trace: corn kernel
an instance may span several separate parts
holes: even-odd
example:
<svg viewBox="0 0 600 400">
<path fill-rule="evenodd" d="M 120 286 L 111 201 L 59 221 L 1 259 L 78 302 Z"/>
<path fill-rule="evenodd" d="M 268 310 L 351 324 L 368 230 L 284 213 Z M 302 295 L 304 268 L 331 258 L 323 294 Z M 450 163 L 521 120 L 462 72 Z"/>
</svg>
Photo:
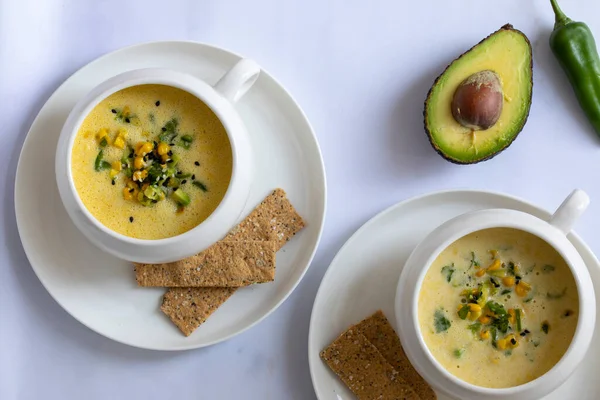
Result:
<svg viewBox="0 0 600 400">
<path fill-rule="evenodd" d="M 143 168 L 144 166 L 144 162 L 142 157 L 135 157 L 133 163 L 134 169 L 138 170 Z"/>
<path fill-rule="evenodd" d="M 516 313 L 514 309 L 509 309 L 508 312 L 509 316 L 508 319 L 511 324 L 514 324 L 516 320 L 515 318 Z"/>
<path fill-rule="evenodd" d="M 480 332 L 480 338 L 484 340 L 486 340 L 490 338 L 490 332 L 488 330 L 484 330 Z"/>
<path fill-rule="evenodd" d="M 492 271 L 500 269 L 502 265 L 501 261 L 498 259 L 496 259 L 487 269 L 488 271 Z"/>
<path fill-rule="evenodd" d="M 522 297 L 526 296 L 529 291 L 531 288 L 532 287 L 528 284 L 522 281 L 521 281 L 516 285 L 515 289 L 515 293 L 519 296 Z"/>
<path fill-rule="evenodd" d="M 498 349 L 503 350 L 505 350 L 507 347 L 507 340 L 505 339 L 498 339 L 496 343 Z"/>
<path fill-rule="evenodd" d="M 481 311 L 472 311 L 468 313 L 468 316 L 469 320 L 474 321 L 478 319 L 481 315 Z"/>
<path fill-rule="evenodd" d="M 131 179 L 127 179 L 126 183 L 126 187 L 129 188 L 137 188 L 137 186 L 135 182 Z"/>
<path fill-rule="evenodd" d="M 117 171 L 121 171 L 122 167 L 122 165 L 120 161 L 115 161 L 111 163 L 111 165 L 112 169 Z"/>
<path fill-rule="evenodd" d="M 133 198 L 133 192 L 128 188 L 123 188 L 123 198 L 126 200 L 132 200 Z"/>
<path fill-rule="evenodd" d="M 521 281 L 518 283 L 526 289 L 528 290 L 531 289 L 531 285 L 526 282 L 521 280 Z"/>
<path fill-rule="evenodd" d="M 163 142 L 162 142 L 158 144 L 157 151 L 159 155 L 166 155 L 170 150 L 170 149 L 169 145 Z"/>
<path fill-rule="evenodd" d="M 481 322 L 483 324 L 490 324 L 491 322 L 491 318 L 489 316 L 485 315 L 479 317 L 479 322 Z"/>
<path fill-rule="evenodd" d="M 112 178 L 116 177 L 119 173 L 120 172 L 114 169 L 111 169 L 110 172 L 110 177 Z"/>
<path fill-rule="evenodd" d="M 136 155 L 141 156 L 143 156 L 150 152 L 153 148 L 153 144 L 149 142 L 139 142 L 136 148 Z"/>
<path fill-rule="evenodd" d="M 142 181 L 146 178 L 148 173 L 147 172 L 146 170 L 143 170 L 139 171 L 135 171 L 133 174 L 133 180 L 141 182 Z"/>
<path fill-rule="evenodd" d="M 126 138 L 128 133 L 126 129 L 124 128 L 119 128 L 118 133 L 117 131 L 117 136 L 122 138 Z"/>
<path fill-rule="evenodd" d="M 130 108 L 129 106 L 125 106 L 122 111 L 122 115 L 125 117 L 129 116 L 130 114 Z"/>
<path fill-rule="evenodd" d="M 164 154 L 166 155 L 162 155 L 161 158 L 162 162 L 166 162 L 170 159 L 169 158 L 168 154 Z"/>
<path fill-rule="evenodd" d="M 469 307 L 470 311 L 472 312 L 476 312 L 481 311 L 481 306 L 477 304 L 471 303 L 470 302 Z"/>
<path fill-rule="evenodd" d="M 99 141 L 101 140 L 108 135 L 108 129 L 104 128 L 103 128 L 101 129 L 100 129 L 96 136 L 96 137 Z"/>
<path fill-rule="evenodd" d="M 494 259 L 497 258 L 498 254 L 498 251 L 496 250 L 489 250 L 489 252 L 493 259 L 494 257 Z"/>
<path fill-rule="evenodd" d="M 118 148 L 123 149 L 125 146 L 125 142 L 122 137 L 118 136 L 119 137 L 116 137 L 113 143 L 114 146 Z"/>
<path fill-rule="evenodd" d="M 487 272 L 483 269 L 478 270 L 475 274 L 477 277 L 481 277 L 486 274 L 484 273 Z"/>
<path fill-rule="evenodd" d="M 502 283 L 505 285 L 503 286 L 511 287 L 515 285 L 515 278 L 511 276 L 507 276 L 507 277 L 502 278 Z"/>
<path fill-rule="evenodd" d="M 519 343 L 517 339 L 514 334 L 510 334 L 505 337 L 506 342 L 506 346 L 512 349 L 513 349 L 519 346 Z"/>
</svg>

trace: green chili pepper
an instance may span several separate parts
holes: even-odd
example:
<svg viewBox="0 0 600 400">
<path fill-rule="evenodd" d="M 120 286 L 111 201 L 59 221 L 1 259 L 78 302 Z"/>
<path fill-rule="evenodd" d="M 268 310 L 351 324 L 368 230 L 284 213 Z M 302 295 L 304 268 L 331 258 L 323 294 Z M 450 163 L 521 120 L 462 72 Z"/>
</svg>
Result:
<svg viewBox="0 0 600 400">
<path fill-rule="evenodd" d="M 565 15 L 559 7 L 556 0 L 550 0 L 555 14 L 555 22 L 554 29 L 550 37 L 550 47 L 566 74 L 573 88 L 581 106 L 598 135 L 600 135 L 600 60 L 593 35 L 588 26 L 582 22 L 574 22 Z"/>
</svg>

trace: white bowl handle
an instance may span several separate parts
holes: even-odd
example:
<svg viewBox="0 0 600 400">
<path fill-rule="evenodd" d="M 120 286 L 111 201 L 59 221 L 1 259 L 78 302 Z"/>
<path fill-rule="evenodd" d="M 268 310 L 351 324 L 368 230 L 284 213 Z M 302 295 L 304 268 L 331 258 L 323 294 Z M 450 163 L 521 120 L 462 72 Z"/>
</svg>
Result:
<svg viewBox="0 0 600 400">
<path fill-rule="evenodd" d="M 249 59 L 242 59 L 236 63 L 236 65 L 223 75 L 213 87 L 217 92 L 228 100 L 233 103 L 237 102 L 251 87 L 257 80 L 261 70 L 259 66 L 253 61 Z"/>
<path fill-rule="evenodd" d="M 582 215 L 589 205 L 590 200 L 588 195 L 583 191 L 579 189 L 576 189 L 565 199 L 552 216 L 549 222 L 566 235 L 571 231 L 572 227 L 578 218 Z"/>
</svg>

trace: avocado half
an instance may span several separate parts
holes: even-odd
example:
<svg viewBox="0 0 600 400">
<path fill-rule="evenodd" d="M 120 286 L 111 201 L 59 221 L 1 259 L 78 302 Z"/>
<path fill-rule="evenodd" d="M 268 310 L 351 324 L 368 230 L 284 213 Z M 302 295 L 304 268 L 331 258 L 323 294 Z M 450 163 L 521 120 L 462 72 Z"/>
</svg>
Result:
<svg viewBox="0 0 600 400">
<path fill-rule="evenodd" d="M 437 152 L 448 161 L 459 164 L 473 164 L 490 159 L 504 150 L 513 142 L 526 123 L 532 101 L 533 73 L 532 50 L 528 38 L 520 31 L 513 28 L 511 24 L 506 24 L 452 62 L 435 81 L 427 96 L 424 112 L 424 124 L 430 143 Z M 457 87 L 469 76 L 482 70 L 492 70 L 499 76 L 503 91 L 502 111 L 497 123 L 485 130 L 474 131 L 459 124 L 454 118 L 451 111 L 451 103 Z"/>
</svg>

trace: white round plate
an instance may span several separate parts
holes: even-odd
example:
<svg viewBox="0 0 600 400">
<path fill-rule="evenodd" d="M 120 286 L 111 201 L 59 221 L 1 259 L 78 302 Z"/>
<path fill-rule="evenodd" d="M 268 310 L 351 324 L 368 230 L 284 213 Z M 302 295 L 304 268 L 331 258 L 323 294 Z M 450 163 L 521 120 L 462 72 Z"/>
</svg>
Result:
<svg viewBox="0 0 600 400">
<path fill-rule="evenodd" d="M 212 84 L 242 57 L 204 44 L 189 42 L 155 42 L 126 48 L 106 55 L 85 66 L 68 79 L 48 100 L 33 123 L 23 146 L 17 170 L 15 188 L 16 219 L 23 246 L 34 271 L 53 298 L 70 314 L 91 329 L 111 339 L 137 347 L 161 350 L 178 350 L 196 348 L 213 344 L 238 334 L 262 320 L 282 303 L 298 284 L 307 270 L 317 247 L 323 227 L 326 204 L 326 188 L 324 167 L 317 140 L 302 110 L 280 84 L 264 71 L 250 91 L 236 106 L 249 131 L 254 154 L 256 175 L 245 216 L 272 190 L 278 187 L 285 189 L 292 203 L 307 222 L 307 226 L 277 254 L 277 277 L 274 282 L 240 290 L 189 337 L 184 337 L 159 308 L 164 288 L 137 288 L 131 265 L 102 252 L 82 237 L 70 220 L 59 198 L 53 169 L 56 146 L 61 127 L 76 101 L 95 86 L 110 77 L 128 70 L 149 67 L 164 67 L 190 73 Z"/>
<path fill-rule="evenodd" d="M 308 353 L 311 376 L 317 397 L 321 400 L 348 400 L 356 398 L 319 358 L 319 352 L 351 325 L 381 309 L 395 328 L 394 301 L 397 284 L 402 267 L 415 246 L 431 231 L 444 222 L 462 213 L 485 208 L 504 208 L 520 210 L 547 219 L 550 213 L 520 199 L 492 192 L 460 190 L 434 193 L 404 201 L 380 213 L 365 224 L 345 243 L 332 262 L 320 286 L 313 307 L 310 324 Z M 569 399 L 588 400 L 597 399 L 600 392 L 600 381 L 596 377 L 600 364 L 599 320 L 591 347 L 583 363 L 568 381 L 544 400 L 559 400 Z M 571 233 L 569 239 L 579 251 L 589 268 L 596 291 L 600 294 L 600 264 L 589 248 L 576 234 Z M 439 394 L 439 400 L 450 399 Z"/>
</svg>

